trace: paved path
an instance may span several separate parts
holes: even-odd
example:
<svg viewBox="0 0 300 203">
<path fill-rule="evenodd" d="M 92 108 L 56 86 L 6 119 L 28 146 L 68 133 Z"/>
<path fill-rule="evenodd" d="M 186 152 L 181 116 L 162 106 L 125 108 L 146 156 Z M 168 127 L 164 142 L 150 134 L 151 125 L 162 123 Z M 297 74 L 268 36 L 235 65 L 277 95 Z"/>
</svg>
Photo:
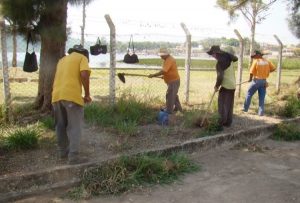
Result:
<svg viewBox="0 0 300 203">
<path fill-rule="evenodd" d="M 140 190 L 119 196 L 105 197 L 100 197 L 89 200 L 81 201 L 93 203 L 99 202 L 104 203 L 216 203 L 220 202 L 225 203 L 287 203 L 300 202 L 300 142 L 288 143 L 290 142 L 278 142 L 267 139 L 258 142 L 250 148 L 244 147 L 232 149 L 233 145 L 229 145 L 208 151 L 202 152 L 198 151 L 191 154 L 191 158 L 202 166 L 202 170 L 196 173 L 184 176 L 182 180 L 171 185 L 157 186 L 150 188 L 144 188 Z M 59 197 L 62 194 L 56 193 L 33 197 L 18 201 L 18 203 L 37 202 L 73 202 Z M 254 152 L 250 149 L 262 149 L 262 152 Z"/>
</svg>

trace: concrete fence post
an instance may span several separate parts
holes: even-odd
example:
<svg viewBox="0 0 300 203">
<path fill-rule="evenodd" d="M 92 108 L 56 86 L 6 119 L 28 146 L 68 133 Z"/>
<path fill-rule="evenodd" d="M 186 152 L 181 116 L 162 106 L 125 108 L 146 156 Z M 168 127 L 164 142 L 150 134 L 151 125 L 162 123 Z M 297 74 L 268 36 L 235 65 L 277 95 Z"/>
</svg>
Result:
<svg viewBox="0 0 300 203">
<path fill-rule="evenodd" d="M 278 57 L 277 72 L 276 88 L 276 93 L 279 94 L 280 90 L 281 81 L 281 77 L 282 63 L 282 55 L 283 45 L 281 41 L 277 36 L 278 35 L 274 35 L 275 38 L 279 45 Z"/>
<path fill-rule="evenodd" d="M 110 29 L 110 62 L 109 81 L 109 96 L 110 102 L 111 104 L 115 104 L 115 83 L 116 65 L 116 33 L 115 26 L 113 22 L 108 14 L 106 14 L 105 17 L 106 20 Z"/>
<path fill-rule="evenodd" d="M 10 106 L 11 96 L 10 91 L 9 76 L 8 67 L 7 50 L 7 46 L 5 28 L 5 22 L 2 18 L 0 21 L 1 39 L 1 44 L 2 60 L 3 82 L 4 100 L 4 115 L 5 121 L 7 121 L 8 122 L 10 118 Z"/>
<path fill-rule="evenodd" d="M 191 58 L 191 35 L 189 31 L 184 23 L 181 23 L 181 27 L 182 27 L 186 35 L 186 41 L 185 46 L 186 50 L 185 63 L 185 93 L 184 91 L 185 97 L 185 103 L 187 104 L 189 103 L 189 99 L 190 81 L 190 76 Z"/>
<path fill-rule="evenodd" d="M 237 36 L 239 40 L 239 54 L 238 59 L 239 57 L 238 64 L 238 72 L 237 83 L 239 84 L 237 88 L 237 94 L 240 99 L 241 93 L 241 87 L 242 79 L 243 67 L 243 63 L 244 47 L 244 41 L 242 37 L 238 31 L 238 30 L 235 29 L 234 31 Z"/>
</svg>

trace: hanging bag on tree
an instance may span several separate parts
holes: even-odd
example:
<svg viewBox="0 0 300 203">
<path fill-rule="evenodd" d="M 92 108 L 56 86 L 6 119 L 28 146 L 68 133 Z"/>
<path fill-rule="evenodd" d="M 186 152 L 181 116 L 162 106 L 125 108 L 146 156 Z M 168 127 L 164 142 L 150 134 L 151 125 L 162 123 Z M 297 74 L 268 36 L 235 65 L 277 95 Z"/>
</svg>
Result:
<svg viewBox="0 0 300 203">
<path fill-rule="evenodd" d="M 25 58 L 23 66 L 23 71 L 26 72 L 34 72 L 38 70 L 37 58 L 34 50 L 33 42 L 32 37 L 30 32 L 27 37 L 27 42 Z M 31 43 L 33 48 L 33 52 L 31 53 L 28 52 L 28 47 L 30 41 Z"/>
<path fill-rule="evenodd" d="M 107 45 L 102 45 L 99 37 L 98 36 L 96 44 L 92 46 L 90 46 L 90 53 L 93 55 L 106 54 L 107 52 Z"/>
<path fill-rule="evenodd" d="M 127 50 L 127 52 L 124 57 L 123 62 L 126 63 L 131 64 L 138 63 L 139 61 L 138 57 L 135 53 L 134 51 L 133 36 L 131 35 L 129 43 Z M 132 53 L 130 53 L 130 49 L 132 49 Z"/>
</svg>

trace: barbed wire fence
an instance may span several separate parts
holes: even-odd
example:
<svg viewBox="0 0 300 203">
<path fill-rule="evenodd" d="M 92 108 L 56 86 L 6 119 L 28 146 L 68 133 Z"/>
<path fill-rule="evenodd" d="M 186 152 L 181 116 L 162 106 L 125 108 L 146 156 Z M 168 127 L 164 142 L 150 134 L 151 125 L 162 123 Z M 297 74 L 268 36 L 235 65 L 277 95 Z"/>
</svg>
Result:
<svg viewBox="0 0 300 203">
<path fill-rule="evenodd" d="M 181 23 L 165 24 L 157 22 L 152 22 L 128 21 L 124 20 L 116 23 L 116 30 L 121 29 L 128 29 L 127 34 L 121 34 L 115 33 L 115 39 L 116 43 L 125 41 L 133 34 L 135 41 L 156 41 L 165 45 L 171 42 L 177 42 L 180 46 L 170 49 L 171 53 L 177 59 L 181 58 L 185 60 L 185 66 L 179 66 L 179 73 L 181 77 L 181 86 L 179 92 L 181 101 L 192 104 L 195 103 L 203 103 L 208 100 L 213 91 L 216 75 L 214 71 L 214 67 L 199 67 L 191 66 L 191 58 L 201 58 L 212 59 L 207 56 L 204 50 L 199 52 L 199 47 L 192 47 L 191 42 L 215 36 L 222 37 L 225 35 L 225 31 L 221 29 L 214 30 L 213 35 L 211 29 L 198 27 L 189 27 Z M 90 55 L 90 65 L 93 69 L 90 83 L 91 93 L 95 101 L 109 100 L 114 102 L 114 98 L 126 94 L 131 94 L 146 101 L 150 101 L 154 99 L 159 105 L 164 103 L 165 97 L 166 85 L 162 79 L 133 76 L 126 76 L 126 82 L 124 83 L 117 78 L 117 73 L 131 73 L 147 75 L 155 72 L 161 69 L 161 66 L 147 66 L 136 64 L 126 64 L 122 62 L 124 56 L 128 47 L 123 47 L 120 51 L 115 47 L 115 58 L 112 58 L 111 51 L 111 34 L 106 23 L 106 31 L 101 33 L 89 32 L 86 31 L 84 44 L 87 49 L 91 46 L 95 44 L 98 37 L 102 38 L 102 43 L 107 44 L 109 49 L 107 54 L 101 54 L 97 56 Z M 38 90 L 38 72 L 31 73 L 27 73 L 22 70 L 22 66 L 25 58 L 26 40 L 21 37 L 17 37 L 17 67 L 12 67 L 12 38 L 8 33 L 6 37 L 7 49 L 1 47 L 2 55 L 6 51 L 8 63 L 8 79 L 7 83 L 4 76 L 5 72 L 4 61 L 2 57 L 2 70 L 0 76 L 0 81 L 3 89 L 0 93 L 0 105 L 6 104 L 5 95 L 9 86 L 10 100 L 9 104 L 23 104 L 33 102 Z M 160 59 L 157 54 L 158 48 L 149 50 L 135 50 L 140 59 L 145 58 L 155 58 Z M 80 44 L 81 40 L 81 33 L 75 30 L 67 41 L 66 50 L 76 44 Z M 134 27 L 145 28 L 142 33 L 134 32 L 130 32 L 130 26 Z M 40 45 L 37 43 L 34 47 L 38 60 L 40 55 Z M 181 27 L 180 33 L 178 30 L 174 33 L 166 32 L 166 29 L 177 28 Z M 193 35 L 193 31 L 201 29 L 205 35 Z M 97 23 L 103 23 L 105 20 L 90 19 Z M 264 47 L 267 43 L 262 42 L 259 46 Z M 240 67 L 236 64 L 236 69 L 242 71 Z M 280 75 L 279 78 L 278 89 L 280 85 Z M 208 72 L 206 68 L 211 68 Z"/>
</svg>

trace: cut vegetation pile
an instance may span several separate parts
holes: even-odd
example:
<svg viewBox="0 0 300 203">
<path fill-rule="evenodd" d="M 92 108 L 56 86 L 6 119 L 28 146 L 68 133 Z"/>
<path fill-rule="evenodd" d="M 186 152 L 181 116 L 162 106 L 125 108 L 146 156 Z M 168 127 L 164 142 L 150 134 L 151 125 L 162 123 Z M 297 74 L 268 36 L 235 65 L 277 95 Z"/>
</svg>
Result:
<svg viewBox="0 0 300 203">
<path fill-rule="evenodd" d="M 170 183 L 179 178 L 179 176 L 185 173 L 192 172 L 199 170 L 199 167 L 186 158 L 186 156 L 182 154 L 173 154 L 169 156 L 159 155 L 139 155 L 131 157 L 124 156 L 115 161 L 109 163 L 102 166 L 87 169 L 83 174 L 81 187 L 80 186 L 69 192 L 69 196 L 74 199 L 83 198 L 87 198 L 92 196 L 123 193 L 124 192 L 137 187 L 145 185 L 162 184 Z"/>
</svg>

